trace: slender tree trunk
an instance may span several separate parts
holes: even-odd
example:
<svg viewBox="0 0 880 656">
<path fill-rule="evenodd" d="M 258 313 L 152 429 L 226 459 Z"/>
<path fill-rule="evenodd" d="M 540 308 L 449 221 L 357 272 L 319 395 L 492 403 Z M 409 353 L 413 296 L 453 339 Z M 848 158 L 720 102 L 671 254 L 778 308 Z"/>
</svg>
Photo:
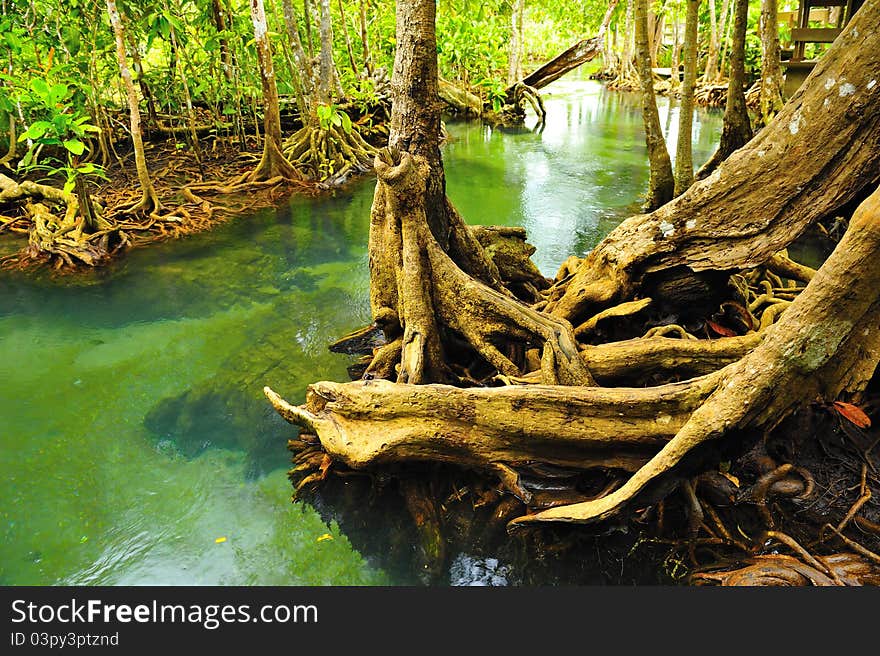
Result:
<svg viewBox="0 0 880 656">
<path fill-rule="evenodd" d="M 687 7 L 684 46 L 684 78 L 682 87 L 679 117 L 679 126 L 676 155 L 675 176 L 675 188 L 674 195 L 678 196 L 690 187 L 693 182 L 692 132 L 693 116 L 694 92 L 697 64 L 697 36 L 700 0 L 688 0 Z M 710 7 L 714 1 L 710 0 Z"/>
<path fill-rule="evenodd" d="M 624 26 L 624 40 L 619 75 L 622 78 L 627 78 L 633 69 L 634 53 L 634 4 L 635 0 L 627 0 L 627 5 Z"/>
<path fill-rule="evenodd" d="M 154 97 L 149 86 L 144 77 L 143 66 L 137 44 L 128 34 L 134 72 L 137 77 L 137 82 L 147 106 L 147 119 L 148 125 L 154 126 L 158 126 L 158 120 Z"/>
<path fill-rule="evenodd" d="M 249 178 L 252 182 L 268 180 L 279 176 L 291 179 L 297 179 L 301 177 L 291 164 L 287 161 L 281 151 L 282 141 L 280 118 L 280 109 L 271 48 L 268 37 L 268 29 L 263 0 L 250 0 L 251 15 L 260 70 L 264 103 L 263 150 L 261 160 Z"/>
<path fill-rule="evenodd" d="M 673 196 L 675 183 L 670 158 L 663 135 L 656 103 L 647 34 L 647 0 L 635 0 L 634 13 L 636 56 L 643 103 L 643 117 L 650 168 L 649 187 L 644 205 L 646 210 L 653 210 L 669 201 Z"/>
<path fill-rule="evenodd" d="M 735 11 L 731 49 L 730 74 L 726 105 L 719 148 L 706 164 L 698 171 L 697 178 L 702 179 L 706 177 L 731 154 L 749 141 L 753 135 L 745 99 L 745 40 L 747 24 L 748 0 L 735 0 Z"/>
<path fill-rule="evenodd" d="M 303 0 L 303 12 L 306 31 L 306 39 L 307 49 L 310 59 L 314 60 L 315 54 L 312 33 L 311 5 L 310 0 Z"/>
<path fill-rule="evenodd" d="M 722 80 L 724 76 L 729 48 L 727 47 L 730 42 L 731 29 L 732 23 L 732 14 L 734 11 L 734 6 L 730 4 L 730 0 L 724 0 L 722 21 L 720 32 L 723 35 L 721 43 L 721 55 L 720 62 L 714 82 L 718 82 Z"/>
<path fill-rule="evenodd" d="M 682 47 L 679 20 L 679 6 L 678 2 L 672 2 L 673 22 L 673 47 L 671 55 L 670 96 L 674 95 L 674 92 L 680 87 L 681 81 L 679 72 L 681 61 L 681 51 Z"/>
<path fill-rule="evenodd" d="M 298 86 L 297 101 L 302 120 L 304 124 L 308 121 L 314 108 L 311 106 L 314 92 L 314 83 L 312 63 L 307 57 L 302 44 L 292 0 L 282 0 L 283 12 L 286 30 L 292 50 L 296 70 L 292 71 L 295 82 Z"/>
<path fill-rule="evenodd" d="M 190 143 L 197 163 L 201 171 L 202 163 L 202 159 L 196 126 L 196 119 L 191 96 L 188 79 L 187 72 L 183 66 L 181 66 L 181 80 L 187 112 L 187 121 L 189 132 Z M 170 27 L 170 36 L 173 47 L 177 50 L 179 46 L 175 29 L 172 24 Z M 165 10 L 171 12 L 166 2 Z M 176 7 L 178 13 L 182 13 L 180 7 Z"/>
<path fill-rule="evenodd" d="M 319 0 L 320 12 L 320 52 L 318 98 L 320 104 L 330 104 L 335 95 L 342 97 L 342 92 L 333 56 L 333 41 L 332 22 L 330 10 L 330 0 Z"/>
<path fill-rule="evenodd" d="M 367 19 L 366 15 L 367 5 L 367 0 L 360 0 L 359 5 L 359 19 L 360 35 L 362 50 L 363 64 L 368 76 L 372 76 L 373 72 L 372 62 L 370 53 L 367 28 Z"/>
<path fill-rule="evenodd" d="M 513 0 L 511 15 L 511 25 L 508 55 L 508 71 L 507 80 L 508 86 L 512 85 L 523 78 L 522 62 L 523 46 L 522 40 L 523 36 L 523 16 L 525 0 Z"/>
<path fill-rule="evenodd" d="M 232 59 L 228 41 L 225 35 L 226 28 L 226 20 L 221 5 L 220 0 L 212 0 L 212 17 L 216 31 L 220 34 L 219 41 L 221 56 L 221 61 L 223 73 L 227 83 L 231 84 L 233 80 L 232 73 Z"/>
<path fill-rule="evenodd" d="M 142 191 L 142 198 L 130 211 L 138 211 L 143 210 L 151 214 L 157 214 L 162 207 L 155 189 L 151 181 L 147 167 L 141 131 L 137 96 L 129 67 L 126 60 L 125 37 L 120 17 L 115 0 L 107 0 L 107 11 L 115 36 L 117 60 L 120 73 L 126 93 L 130 116 L 130 126 L 134 149 L 136 170 Z"/>
<path fill-rule="evenodd" d="M 350 64 L 351 67 L 356 79 L 361 79 L 363 73 L 359 66 L 357 65 L 351 41 L 349 34 L 343 0 L 338 0 L 342 29 L 345 41 Z"/>
<path fill-rule="evenodd" d="M 780 62 L 780 47 L 778 21 L 777 0 L 763 0 L 761 10 L 760 29 L 762 48 L 761 66 L 760 107 L 757 124 L 762 126 L 767 124 L 781 109 L 784 103 L 783 96 L 783 79 Z"/>
<path fill-rule="evenodd" d="M 717 18 L 715 0 L 708 0 L 709 12 L 709 22 L 710 32 L 706 65 L 703 78 L 703 83 L 710 83 L 717 77 L 717 68 L 719 44 L 719 35 Z"/>
</svg>

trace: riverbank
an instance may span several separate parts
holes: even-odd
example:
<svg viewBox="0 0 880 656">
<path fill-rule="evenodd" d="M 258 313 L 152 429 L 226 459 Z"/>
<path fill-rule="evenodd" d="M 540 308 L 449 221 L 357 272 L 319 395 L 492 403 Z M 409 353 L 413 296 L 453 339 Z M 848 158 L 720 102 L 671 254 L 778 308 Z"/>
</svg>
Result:
<svg viewBox="0 0 880 656">
<path fill-rule="evenodd" d="M 147 132 L 153 139 L 145 143 L 145 164 L 162 208 L 161 212 L 130 211 L 143 194 L 134 163 L 134 153 L 124 134 L 116 135 L 112 149 L 117 159 L 102 169 L 102 175 L 89 176 L 88 195 L 101 223 L 98 230 L 86 231 L 78 211 L 80 198 L 64 189 L 63 177 L 40 179 L 37 169 L 19 178 L 11 170 L 0 179 L 0 235 L 6 233 L 27 240 L 18 251 L 0 257 L 0 269 L 24 269 L 45 267 L 70 272 L 106 264 L 135 248 L 208 230 L 234 217 L 279 205 L 293 193 L 314 196 L 339 190 L 358 177 L 357 171 L 322 179 L 277 177 L 254 182 L 245 180 L 260 161 L 262 147 L 258 133 L 241 138 L 226 134 L 211 134 L 200 137 L 198 153 L 172 133 L 155 131 Z M 369 113 L 352 113 L 352 130 L 361 130 L 365 139 L 379 146 L 387 139 L 386 120 L 371 120 L 387 116 L 387 108 L 374 109 Z M 298 118 L 284 124 L 293 136 L 302 125 Z"/>
</svg>

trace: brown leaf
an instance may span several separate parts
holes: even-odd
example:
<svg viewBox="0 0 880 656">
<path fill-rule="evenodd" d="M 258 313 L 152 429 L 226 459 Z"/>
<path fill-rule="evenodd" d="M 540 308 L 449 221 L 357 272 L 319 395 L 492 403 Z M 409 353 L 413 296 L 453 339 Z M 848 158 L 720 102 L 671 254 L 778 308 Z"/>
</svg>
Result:
<svg viewBox="0 0 880 656">
<path fill-rule="evenodd" d="M 730 337 L 737 336 L 736 332 L 726 327 L 714 322 L 710 320 L 705 321 L 709 327 L 717 334 L 723 336 Z"/>
<path fill-rule="evenodd" d="M 871 421 L 864 411 L 852 404 L 836 400 L 833 404 L 834 409 L 843 417 L 860 428 L 871 428 Z"/>
</svg>

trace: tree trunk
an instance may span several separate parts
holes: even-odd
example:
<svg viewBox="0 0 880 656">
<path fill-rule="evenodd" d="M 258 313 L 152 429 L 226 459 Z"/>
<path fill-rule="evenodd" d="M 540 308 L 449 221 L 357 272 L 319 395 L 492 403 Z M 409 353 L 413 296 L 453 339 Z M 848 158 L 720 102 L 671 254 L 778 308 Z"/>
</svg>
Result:
<svg viewBox="0 0 880 656">
<path fill-rule="evenodd" d="M 694 180 L 692 149 L 692 136 L 694 93 L 697 63 L 697 36 L 700 0 L 688 0 L 687 5 L 686 21 L 684 43 L 684 77 L 681 92 L 681 98 L 679 116 L 679 128 L 677 144 L 675 172 L 675 186 L 674 195 L 679 196 L 691 186 Z M 714 6 L 714 0 L 710 0 L 710 6 Z"/>
<path fill-rule="evenodd" d="M 355 78 L 359 80 L 362 76 L 363 72 L 356 62 L 351 40 L 349 35 L 343 0 L 338 1 L 342 29 L 351 68 Z"/>
<path fill-rule="evenodd" d="M 187 114 L 187 124 L 190 144 L 192 151 L 197 163 L 201 171 L 202 163 L 202 159 L 196 125 L 196 119 L 186 70 L 182 65 L 180 74 Z M 170 35 L 172 46 L 178 50 L 178 44 L 176 31 L 172 23 L 170 25 Z M 182 13 L 181 8 L 177 5 L 176 10 L 178 14 Z M 166 1 L 165 8 L 170 14 L 170 9 Z M 184 55 L 184 59 L 188 61 L 188 57 Z M 175 63 L 179 63 L 179 59 L 175 59 Z"/>
<path fill-rule="evenodd" d="M 332 21 L 330 9 L 330 0 L 319 0 L 320 14 L 320 47 L 318 93 L 318 103 L 328 105 L 334 100 L 334 96 L 341 97 L 342 92 L 333 56 L 333 42 Z"/>
<path fill-rule="evenodd" d="M 522 61 L 523 49 L 523 16 L 525 0 L 513 0 L 511 14 L 511 26 L 509 47 L 508 54 L 508 70 L 507 81 L 508 87 L 512 85 L 523 77 Z"/>
<path fill-rule="evenodd" d="M 637 68 L 640 80 L 643 108 L 643 118 L 650 169 L 650 178 L 644 206 L 645 210 L 654 210 L 672 199 L 675 184 L 671 162 L 661 128 L 654 90 L 653 75 L 648 47 L 647 30 L 647 0 L 635 0 L 634 15 Z"/>
<path fill-rule="evenodd" d="M 779 36 L 777 0 L 762 0 L 760 23 L 760 31 L 762 47 L 761 63 L 760 106 L 756 122 L 758 126 L 767 125 L 770 121 L 781 109 L 784 103 L 783 96 L 783 79 L 780 62 L 781 57 Z"/>
<path fill-rule="evenodd" d="M 721 36 L 721 55 L 720 62 L 714 82 L 717 83 L 723 79 L 727 56 L 729 48 L 726 46 L 730 40 L 731 27 L 732 23 L 732 14 L 735 8 L 730 4 L 730 0 L 724 0 L 722 8 L 722 13 L 721 24 L 719 32 Z"/>
<path fill-rule="evenodd" d="M 260 162 L 248 178 L 250 182 L 264 181 L 279 177 L 298 181 L 301 176 L 282 154 L 282 139 L 280 119 L 280 110 L 271 49 L 268 37 L 268 29 L 263 0 L 250 0 L 250 7 L 261 77 L 264 104 L 263 139 L 263 152 Z"/>
<path fill-rule="evenodd" d="M 366 13 L 367 7 L 367 0 L 359 0 L 359 18 L 360 36 L 362 49 L 363 63 L 368 76 L 373 76 L 373 71 L 372 60 L 370 52 L 368 38 Z"/>
<path fill-rule="evenodd" d="M 445 249 L 449 243 L 449 230 L 445 199 L 445 177 L 439 145 L 441 105 L 438 94 L 435 22 L 435 3 L 424 0 L 415 2 L 398 2 L 396 12 L 396 30 L 397 40 L 392 78 L 393 108 L 388 145 L 424 158 L 431 170 L 427 180 L 426 209 L 428 224 L 441 247 Z"/>
<path fill-rule="evenodd" d="M 632 217 L 618 226 L 585 258 L 572 278 L 552 291 L 547 310 L 574 323 L 630 296 L 643 277 L 685 266 L 696 271 L 713 269 L 721 271 L 759 266 L 783 249 L 818 219 L 827 216 L 860 194 L 880 175 L 880 105 L 877 101 L 879 85 L 871 85 L 875 70 L 880 70 L 880 32 L 868 28 L 880 19 L 880 5 L 864 5 L 816 67 L 812 75 L 771 123 L 706 179 L 695 184 L 684 194 L 651 215 Z"/>
<path fill-rule="evenodd" d="M 312 34 L 312 22 L 311 15 L 310 0 L 303 0 L 303 11 L 306 34 L 307 49 L 309 54 L 310 59 L 314 60 L 314 50 Z"/>
<path fill-rule="evenodd" d="M 298 87 L 297 102 L 303 123 L 307 122 L 313 110 L 311 105 L 314 92 L 314 82 L 312 66 L 305 53 L 300 36 L 292 0 L 282 0 L 283 12 L 286 30 L 292 48 L 294 61 L 297 70 L 293 72 L 294 81 Z"/>
<path fill-rule="evenodd" d="M 229 85 L 233 80 L 232 70 L 233 68 L 232 58 L 227 37 L 225 36 L 226 28 L 226 21 L 220 1 L 221 0 L 212 0 L 212 17 L 216 31 L 220 34 L 219 43 L 221 55 L 221 61 L 224 77 Z"/>
<path fill-rule="evenodd" d="M 703 82 L 707 84 L 712 83 L 715 79 L 718 72 L 717 68 L 719 44 L 719 34 L 715 0 L 708 0 L 709 12 L 709 24 L 710 32 L 707 57 L 706 65 L 703 77 Z"/>
<path fill-rule="evenodd" d="M 747 24 L 748 0 L 735 0 L 735 13 L 731 49 L 730 74 L 727 98 L 719 147 L 710 159 L 697 173 L 697 178 L 702 179 L 708 176 L 717 166 L 749 141 L 753 135 L 745 99 L 745 39 Z"/>
<path fill-rule="evenodd" d="M 131 74 L 126 60 L 125 43 L 125 37 L 120 17 L 115 0 L 107 0 L 107 10 L 115 36 L 117 60 L 120 73 L 126 93 L 130 117 L 130 125 L 135 157 L 135 165 L 142 192 L 142 196 L 139 202 L 132 207 L 130 211 L 144 211 L 149 214 L 157 215 L 162 207 L 150 178 L 146 163 L 140 124 L 140 117 L 136 93 Z"/>
<path fill-rule="evenodd" d="M 682 47 L 679 23 L 679 7 L 677 2 L 672 5 L 673 19 L 673 45 L 671 55 L 670 72 L 670 84 L 669 88 L 670 96 L 674 96 L 677 89 L 679 88 L 681 81 L 679 72 L 681 60 L 681 51 Z"/>
</svg>

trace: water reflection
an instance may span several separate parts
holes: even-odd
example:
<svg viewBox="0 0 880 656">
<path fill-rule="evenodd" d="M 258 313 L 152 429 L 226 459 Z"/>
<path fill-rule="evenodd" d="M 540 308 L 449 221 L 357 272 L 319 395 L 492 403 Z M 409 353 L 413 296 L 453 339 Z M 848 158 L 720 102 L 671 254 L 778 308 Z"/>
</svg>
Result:
<svg viewBox="0 0 880 656">
<path fill-rule="evenodd" d="M 525 129 L 495 129 L 470 122 L 448 126 L 453 139 L 446 151 L 447 171 L 449 193 L 467 221 L 482 224 L 524 225 L 537 251 L 533 259 L 545 275 L 553 275 L 565 258 L 572 254 L 583 255 L 625 216 L 636 212 L 648 182 L 641 104 L 638 94 L 608 91 L 597 82 L 559 80 L 545 90 L 546 122 L 540 133 L 533 132 L 538 119 L 529 109 Z M 715 110 L 697 109 L 693 124 L 695 165 L 701 164 L 713 154 L 720 133 L 721 113 Z M 665 135 L 674 162 L 679 116 L 677 103 L 659 96 L 658 107 Z M 493 178 L 502 183 L 493 189 Z"/>
</svg>

